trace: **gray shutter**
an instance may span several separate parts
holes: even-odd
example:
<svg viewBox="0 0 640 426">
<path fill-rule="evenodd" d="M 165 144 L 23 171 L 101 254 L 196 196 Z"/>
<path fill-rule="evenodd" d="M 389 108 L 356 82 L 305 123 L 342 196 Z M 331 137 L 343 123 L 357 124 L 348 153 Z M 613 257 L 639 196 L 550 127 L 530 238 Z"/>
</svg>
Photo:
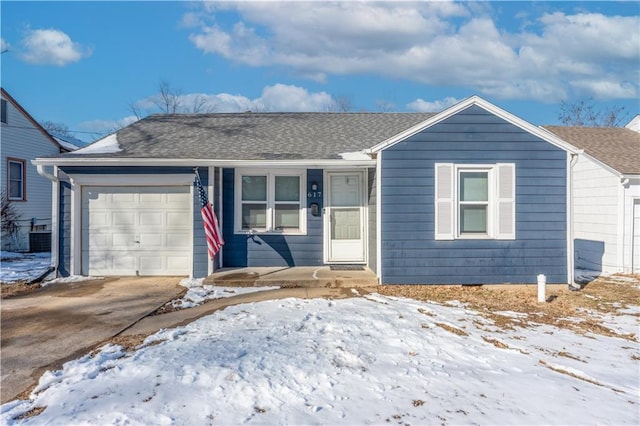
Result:
<svg viewBox="0 0 640 426">
<path fill-rule="evenodd" d="M 435 163 L 435 240 L 454 240 L 454 216 L 455 203 L 454 196 L 454 165 L 451 163 Z"/>
<path fill-rule="evenodd" d="M 497 213 L 497 220 L 496 239 L 513 240 L 516 238 L 515 195 L 516 183 L 515 164 L 511 163 L 499 163 L 497 166 L 497 201 L 496 205 Z"/>
</svg>

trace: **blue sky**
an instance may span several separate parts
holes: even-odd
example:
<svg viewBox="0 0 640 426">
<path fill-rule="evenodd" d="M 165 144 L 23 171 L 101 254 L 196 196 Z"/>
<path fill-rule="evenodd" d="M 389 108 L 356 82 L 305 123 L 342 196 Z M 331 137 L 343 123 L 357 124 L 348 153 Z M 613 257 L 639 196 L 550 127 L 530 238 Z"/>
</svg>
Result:
<svg viewBox="0 0 640 426">
<path fill-rule="evenodd" d="M 134 120 L 132 105 L 143 115 L 158 111 L 154 104 L 162 80 L 181 96 L 183 111 L 192 111 L 195 103 L 203 103 L 208 111 L 332 111 L 345 98 L 353 111 L 439 111 L 475 93 L 534 124 L 557 124 L 561 101 L 572 102 L 592 98 L 599 107 L 624 106 L 630 119 L 640 111 L 640 2 L 333 2 L 92 2 L 1 1 L 1 48 L 9 50 L 1 55 L 2 86 L 38 120 L 63 123 L 88 142 Z"/>
</svg>

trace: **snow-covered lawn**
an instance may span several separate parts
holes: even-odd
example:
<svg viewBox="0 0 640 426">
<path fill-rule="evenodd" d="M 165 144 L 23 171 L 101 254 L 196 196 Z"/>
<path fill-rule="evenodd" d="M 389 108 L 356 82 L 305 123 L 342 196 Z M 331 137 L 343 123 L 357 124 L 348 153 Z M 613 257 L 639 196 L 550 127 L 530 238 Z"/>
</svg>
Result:
<svg viewBox="0 0 640 426">
<path fill-rule="evenodd" d="M 29 281 L 38 277 L 46 271 L 50 265 L 50 253 L 19 253 L 0 251 L 0 283 L 4 284 L 8 284 L 20 281 Z"/>
<path fill-rule="evenodd" d="M 503 328 L 459 303 L 441 304 L 374 295 L 342 300 L 290 299 L 232 306 L 183 327 L 164 330 L 148 338 L 135 352 L 125 352 L 121 346 L 107 345 L 96 354 L 68 362 L 62 370 L 45 373 L 28 401 L 15 401 L 2 405 L 0 419 L 4 424 L 142 425 L 273 424 L 520 424 L 640 424 L 638 341 L 592 334 L 582 335 L 555 326 L 530 324 L 526 327 Z M 638 307 L 633 307 L 620 316 L 607 317 L 608 324 L 620 333 L 638 333 Z"/>
<path fill-rule="evenodd" d="M 187 278 L 178 283 L 188 289 L 183 297 L 167 303 L 166 307 L 172 310 L 176 310 L 190 308 L 197 306 L 209 300 L 231 297 L 255 292 L 279 289 L 280 287 L 275 286 L 271 287 L 266 286 L 262 287 L 223 287 L 203 284 L 204 278 Z"/>
</svg>

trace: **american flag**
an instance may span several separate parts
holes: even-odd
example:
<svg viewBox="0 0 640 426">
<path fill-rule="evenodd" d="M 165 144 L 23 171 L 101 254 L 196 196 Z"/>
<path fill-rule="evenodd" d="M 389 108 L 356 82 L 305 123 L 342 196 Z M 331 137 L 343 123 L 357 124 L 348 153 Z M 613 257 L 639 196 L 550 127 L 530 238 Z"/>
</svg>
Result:
<svg viewBox="0 0 640 426">
<path fill-rule="evenodd" d="M 224 243 L 224 241 L 220 232 L 218 221 L 211 204 L 210 204 L 205 190 L 202 185 L 199 175 L 196 170 L 196 182 L 199 194 L 201 205 L 201 213 L 203 220 L 204 228 L 208 249 L 209 258 L 213 259 Z"/>
</svg>

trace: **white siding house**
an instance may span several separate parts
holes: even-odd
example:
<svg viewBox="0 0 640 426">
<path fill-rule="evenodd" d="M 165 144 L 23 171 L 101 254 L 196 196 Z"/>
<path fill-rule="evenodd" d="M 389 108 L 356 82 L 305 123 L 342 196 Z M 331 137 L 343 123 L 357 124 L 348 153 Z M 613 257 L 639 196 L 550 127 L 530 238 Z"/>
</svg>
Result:
<svg viewBox="0 0 640 426">
<path fill-rule="evenodd" d="M 2 234 L 1 245 L 2 250 L 23 251 L 43 250 L 42 245 L 50 240 L 52 209 L 52 182 L 39 175 L 35 166 L 31 164 L 31 160 L 37 157 L 49 156 L 69 151 L 64 148 L 41 126 L 37 123 L 23 107 L 2 88 L 1 93 L 1 138 L 0 187 L 14 209 L 20 215 L 19 230 L 15 235 Z M 34 243 L 34 247 L 30 247 L 30 238 Z"/>
<path fill-rule="evenodd" d="M 640 273 L 640 133 L 624 128 L 562 127 L 546 126 L 546 128 L 571 144 L 583 150 L 573 165 L 572 215 L 576 268 L 606 273 Z"/>
</svg>

